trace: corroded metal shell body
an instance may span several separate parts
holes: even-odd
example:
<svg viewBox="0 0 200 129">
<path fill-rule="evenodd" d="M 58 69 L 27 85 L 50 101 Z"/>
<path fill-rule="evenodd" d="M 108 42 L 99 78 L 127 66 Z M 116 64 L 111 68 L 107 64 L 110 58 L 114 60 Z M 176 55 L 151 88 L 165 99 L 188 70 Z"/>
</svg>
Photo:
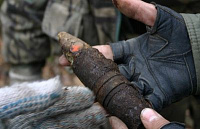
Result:
<svg viewBox="0 0 200 129">
<path fill-rule="evenodd" d="M 141 122 L 140 118 L 140 114 L 143 108 L 150 107 L 150 106 L 144 99 L 142 95 L 138 92 L 137 88 L 132 85 L 122 74 L 120 74 L 119 70 L 116 64 L 111 60 L 106 59 L 98 50 L 91 48 L 87 49 L 84 49 L 80 51 L 80 52 L 74 61 L 73 68 L 74 72 L 79 78 L 83 83 L 86 86 L 93 90 L 96 96 L 96 100 L 101 103 L 104 108 L 112 115 L 116 116 L 122 120 L 124 122 L 125 122 L 129 129 L 136 129 L 140 126 Z"/>
<path fill-rule="evenodd" d="M 107 59 L 96 49 L 86 46 L 88 47 L 83 47 L 79 50 L 74 52 L 70 51 L 70 48 L 63 49 L 63 53 L 66 55 L 67 51 L 73 58 L 73 63 L 72 67 L 75 73 L 85 86 L 89 87 L 93 91 L 96 96 L 96 100 L 112 115 L 116 116 L 122 120 L 128 127 L 130 129 L 137 129 L 141 125 L 140 114 L 142 110 L 147 107 L 151 107 L 150 105 L 143 97 L 138 91 L 136 87 L 132 84 L 120 73 L 117 65 L 111 60 Z M 73 43 L 70 44 L 69 40 L 62 40 L 61 47 L 73 46 Z"/>
</svg>

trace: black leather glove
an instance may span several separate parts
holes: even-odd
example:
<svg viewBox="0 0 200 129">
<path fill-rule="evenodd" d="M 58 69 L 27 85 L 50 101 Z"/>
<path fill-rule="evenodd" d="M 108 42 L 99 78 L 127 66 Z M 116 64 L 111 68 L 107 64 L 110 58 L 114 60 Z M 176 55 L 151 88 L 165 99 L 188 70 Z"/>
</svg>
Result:
<svg viewBox="0 0 200 129">
<path fill-rule="evenodd" d="M 168 124 L 163 126 L 161 129 L 185 129 L 185 125 L 184 125 L 180 123 L 174 122 L 172 122 Z"/>
<path fill-rule="evenodd" d="M 118 63 L 121 73 L 125 76 L 137 86 L 145 97 L 153 106 L 155 110 L 159 111 L 163 108 L 170 104 L 190 95 L 195 93 L 196 89 L 196 77 L 194 64 L 192 52 L 189 38 L 184 20 L 182 16 L 174 11 L 168 8 L 159 5 L 155 5 L 158 11 L 156 20 L 155 25 L 151 28 L 147 26 L 147 33 L 144 34 L 136 38 L 131 39 L 127 41 L 122 41 L 117 43 L 111 44 L 114 56 L 114 60 Z"/>
</svg>

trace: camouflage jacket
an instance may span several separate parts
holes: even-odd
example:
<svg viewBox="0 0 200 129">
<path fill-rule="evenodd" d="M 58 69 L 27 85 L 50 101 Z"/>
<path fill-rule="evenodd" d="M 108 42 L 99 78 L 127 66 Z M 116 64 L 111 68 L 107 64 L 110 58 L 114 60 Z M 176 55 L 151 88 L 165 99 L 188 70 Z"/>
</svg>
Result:
<svg viewBox="0 0 200 129">
<path fill-rule="evenodd" d="M 42 25 L 42 29 L 47 35 L 57 39 L 57 34 L 62 31 L 68 32 L 69 33 L 77 37 L 78 37 L 92 45 L 104 44 L 108 42 L 114 42 L 115 36 L 116 20 L 116 16 L 117 14 L 115 9 L 113 5 L 112 6 L 112 1 L 102 0 L 52 0 L 50 1 L 49 1 L 46 9 L 45 12 Z"/>
<path fill-rule="evenodd" d="M 94 45 L 105 44 L 109 42 L 114 42 L 115 38 L 115 35 L 117 12 L 113 5 L 112 6 L 112 1 L 104 0 L 5 0 L 1 8 L 1 15 L 3 44 L 2 49 L 4 58 L 6 62 L 13 64 L 25 64 L 44 61 L 51 53 L 55 54 L 60 53 L 60 48 L 54 40 L 57 39 L 57 33 L 61 31 L 65 31 L 74 35 L 89 43 L 90 45 Z"/>
<path fill-rule="evenodd" d="M 182 14 L 183 17 L 185 21 L 187 28 L 189 36 L 191 43 L 193 54 L 194 61 L 195 65 L 197 80 L 197 90 L 196 95 L 200 95 L 200 14 Z"/>
<path fill-rule="evenodd" d="M 128 39 L 132 37 L 136 36 L 145 32 L 145 25 L 138 25 L 138 22 L 133 22 L 129 19 L 121 15 L 114 7 L 111 0 L 5 0 L 2 6 L 1 11 L 2 32 L 3 42 L 2 50 L 5 61 L 12 64 L 25 64 L 44 61 L 51 53 L 56 53 L 60 52 L 59 46 L 57 44 L 53 39 L 57 39 L 57 33 L 61 31 L 65 31 L 70 33 L 78 37 L 87 42 L 91 45 L 106 44 L 110 42 L 114 42 L 119 39 L 121 40 Z M 167 1 L 153 0 L 159 4 L 167 5 L 169 7 L 175 9 L 175 11 L 182 12 L 193 13 L 200 12 L 200 0 L 179 0 Z M 146 0 L 144 1 L 151 2 L 150 0 Z"/>
</svg>

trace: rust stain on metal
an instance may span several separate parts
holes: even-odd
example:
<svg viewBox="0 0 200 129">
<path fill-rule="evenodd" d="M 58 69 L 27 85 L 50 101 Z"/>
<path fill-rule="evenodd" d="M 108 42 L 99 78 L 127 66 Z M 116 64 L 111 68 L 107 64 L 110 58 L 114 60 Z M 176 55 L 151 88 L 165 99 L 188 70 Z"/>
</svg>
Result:
<svg viewBox="0 0 200 129">
<path fill-rule="evenodd" d="M 102 104 L 102 105 L 110 114 L 118 117 L 127 125 L 129 129 L 137 129 L 141 124 L 140 116 L 140 112 L 145 108 L 151 106 L 143 97 L 138 91 L 137 87 L 132 84 L 120 73 L 117 65 L 111 60 L 105 58 L 98 50 L 91 47 L 88 44 L 77 38 L 64 32 L 59 34 L 59 40 L 62 47 L 63 52 L 66 56 L 66 58 L 73 61 L 72 69 L 73 67 L 74 72 L 79 78 L 83 84 L 93 90 L 96 96 L 97 101 Z"/>
</svg>

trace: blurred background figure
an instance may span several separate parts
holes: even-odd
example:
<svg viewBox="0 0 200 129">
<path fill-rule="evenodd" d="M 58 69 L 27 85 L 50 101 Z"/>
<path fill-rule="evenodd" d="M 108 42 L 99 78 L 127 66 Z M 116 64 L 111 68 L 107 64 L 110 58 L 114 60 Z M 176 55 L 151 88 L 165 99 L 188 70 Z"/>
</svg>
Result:
<svg viewBox="0 0 200 129">
<path fill-rule="evenodd" d="M 93 45 L 104 44 L 110 42 L 114 42 L 115 38 L 116 18 L 116 11 L 113 6 L 111 1 L 101 0 L 96 0 L 94 1 L 90 0 L 86 1 L 78 0 L 75 1 L 71 0 L 58 0 L 54 1 L 44 0 L 20 0 L 22 1 L 14 0 L 6 0 L 3 4 L 1 10 L 2 34 L 3 41 L 2 52 L 4 60 L 10 65 L 9 74 L 10 84 L 18 82 L 31 81 L 38 80 L 42 79 L 42 70 L 46 62 L 47 58 L 51 55 L 60 54 L 60 48 L 57 44 L 57 33 L 61 31 L 65 31 L 70 33 Z M 61 72 L 65 74 L 65 79 L 66 85 L 74 85 L 73 79 L 74 75 L 68 71 L 64 72 L 62 68 Z M 51 72 L 44 72 L 44 74 L 58 74 Z M 51 70 L 50 67 L 50 71 L 59 71 L 61 70 Z"/>
</svg>

